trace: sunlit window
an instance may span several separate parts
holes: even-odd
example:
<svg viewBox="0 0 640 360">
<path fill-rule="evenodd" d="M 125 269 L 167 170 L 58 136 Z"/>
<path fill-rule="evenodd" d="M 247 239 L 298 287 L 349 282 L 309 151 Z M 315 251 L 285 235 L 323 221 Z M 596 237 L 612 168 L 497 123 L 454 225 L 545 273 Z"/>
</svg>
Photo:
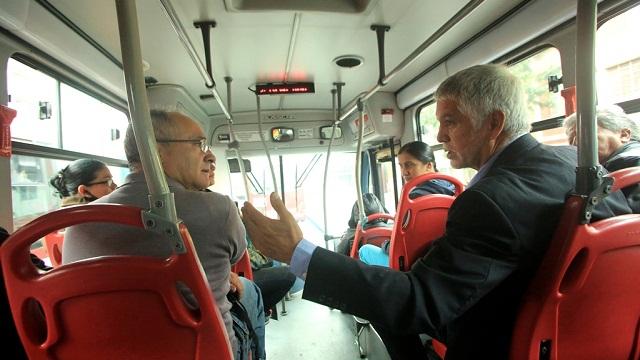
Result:
<svg viewBox="0 0 640 360">
<path fill-rule="evenodd" d="M 324 219 L 322 199 L 325 159 L 325 154 L 291 154 L 282 156 L 284 181 L 285 201 L 287 207 L 298 221 L 307 239 L 319 245 L 324 245 Z M 332 153 L 329 165 L 329 176 L 327 180 L 327 215 L 328 233 L 339 237 L 346 228 L 353 204 L 356 200 L 356 187 L 354 170 L 355 166 L 355 153 Z M 272 217 L 277 216 L 269 201 L 269 194 L 274 191 L 280 192 L 279 156 L 271 156 L 275 168 L 277 185 L 274 190 L 271 174 L 266 156 L 258 156 L 245 158 L 251 162 L 251 169 L 249 189 L 250 193 L 250 201 L 256 208 Z M 243 181 L 240 173 L 231 173 L 230 179 L 231 189 L 231 196 L 241 204 L 246 200 Z"/>
<path fill-rule="evenodd" d="M 603 104 L 617 103 L 629 100 L 640 98 L 640 42 L 633 38 L 640 33 L 640 5 L 619 15 L 603 24 L 598 30 L 596 36 L 596 56 L 598 103 Z"/>
<path fill-rule="evenodd" d="M 562 77 L 561 68 L 561 60 L 559 51 L 555 48 L 549 47 L 510 66 L 510 71 L 515 75 L 520 78 L 524 86 L 527 97 L 528 115 L 528 120 L 531 123 L 564 115 L 564 100 L 559 92 L 549 92 L 549 85 L 548 81 L 550 76 Z M 559 86 L 559 90 L 563 87 Z"/>
<path fill-rule="evenodd" d="M 11 177 L 12 199 L 14 230 L 18 228 L 41 215 L 56 209 L 60 207 L 60 199 L 49 182 L 54 175 L 70 163 L 70 161 L 20 155 L 13 154 L 11 158 Z M 116 184 L 121 185 L 129 171 L 125 168 L 119 167 L 108 166 L 111 173 Z"/>
<path fill-rule="evenodd" d="M 84 93 L 65 84 L 61 84 L 60 91 L 61 96 L 62 142 L 64 149 L 114 158 L 124 159 L 124 137 L 128 123 L 126 115 L 122 112 L 115 109 Z"/>
<path fill-rule="evenodd" d="M 9 59 L 7 75 L 8 81 L 9 107 L 17 110 L 17 115 L 11 125 L 11 134 L 14 141 L 23 142 L 120 159 L 125 159 L 123 144 L 124 135 L 128 124 L 126 114 L 106 104 L 87 94 L 69 86 L 42 72 L 13 59 Z"/>
<path fill-rule="evenodd" d="M 8 106 L 18 111 L 11 125 L 12 140 L 52 147 L 59 147 L 58 131 L 59 123 L 58 84 L 57 80 L 41 72 L 12 59 L 9 59 L 7 67 L 7 80 L 9 99 Z"/>
</svg>

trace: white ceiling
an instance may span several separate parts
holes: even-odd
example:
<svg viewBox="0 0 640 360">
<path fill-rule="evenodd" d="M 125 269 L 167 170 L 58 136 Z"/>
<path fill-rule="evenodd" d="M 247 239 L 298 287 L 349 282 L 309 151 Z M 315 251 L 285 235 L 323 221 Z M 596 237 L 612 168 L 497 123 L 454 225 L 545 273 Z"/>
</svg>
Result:
<svg viewBox="0 0 640 360">
<path fill-rule="evenodd" d="M 289 109 L 327 109 L 331 107 L 330 92 L 333 82 L 342 81 L 347 84 L 343 89 L 343 105 L 376 84 L 378 75 L 377 47 L 375 33 L 369 29 L 371 24 L 390 24 L 391 29 L 386 35 L 386 71 L 390 71 L 468 2 L 463 0 L 436 1 L 432 0 L 375 0 L 363 14 L 346 14 L 315 12 L 300 13 L 300 23 L 292 58 L 289 81 L 302 80 L 315 81 L 316 94 L 286 96 L 282 102 L 283 107 Z M 255 110 L 255 96 L 246 89 L 258 82 L 276 82 L 284 79 L 295 11 L 243 12 L 227 12 L 223 0 L 172 0 L 173 4 L 192 42 L 204 61 L 204 54 L 200 30 L 193 27 L 193 21 L 214 19 L 219 24 L 212 32 L 213 73 L 222 97 L 226 99 L 226 88 L 223 78 L 230 75 L 233 79 L 232 90 L 233 112 Z M 150 65 L 147 75 L 153 76 L 162 83 L 182 84 L 210 115 L 220 114 L 221 110 L 213 100 L 201 101 L 197 96 L 207 93 L 207 89 L 171 26 L 158 0 L 138 0 L 137 4 L 143 56 Z M 395 91 L 422 71 L 481 30 L 520 2 L 516 0 L 486 0 L 471 14 L 429 48 L 417 61 L 385 87 L 384 91 Z M 114 1 L 98 0 L 48 0 L 54 6 L 117 58 L 121 58 Z M 340 69 L 331 62 L 334 58 L 347 54 L 361 55 L 366 61 L 361 67 L 348 70 Z M 278 109 L 281 103 L 279 95 L 261 98 L 263 109 Z"/>
</svg>

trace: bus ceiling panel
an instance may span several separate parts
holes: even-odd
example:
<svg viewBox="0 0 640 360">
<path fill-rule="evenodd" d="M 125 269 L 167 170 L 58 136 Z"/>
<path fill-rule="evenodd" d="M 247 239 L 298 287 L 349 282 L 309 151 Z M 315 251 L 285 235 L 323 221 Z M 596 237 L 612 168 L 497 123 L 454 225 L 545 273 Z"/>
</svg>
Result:
<svg viewBox="0 0 640 360">
<path fill-rule="evenodd" d="M 223 0 L 228 11 L 240 12 L 247 11 L 270 11 L 277 10 L 300 11 L 317 11 L 343 13 L 358 13 L 365 12 L 370 4 L 376 2 L 376 0 L 325 0 L 321 2 L 314 0 L 285 0 L 275 1 L 253 0 Z"/>
<path fill-rule="evenodd" d="M 275 81 L 314 81 L 317 85 L 316 94 L 284 100 L 283 107 L 328 109 L 331 103 L 329 92 L 334 81 L 345 81 L 343 97 L 345 103 L 375 84 L 378 76 L 376 39 L 369 27 L 374 23 L 391 25 L 391 31 L 387 33 L 385 40 L 387 72 L 394 68 L 469 1 L 463 0 L 440 2 L 417 0 L 375 0 L 363 13 L 351 14 L 316 11 L 299 13 L 299 28 L 292 53 L 290 71 L 285 74 L 296 11 L 255 11 L 231 12 L 226 9 L 223 1 L 172 1 L 178 16 L 202 59 L 204 55 L 200 30 L 192 26 L 194 20 L 216 19 L 217 25 L 211 34 L 214 81 L 220 85 L 224 76 L 230 76 L 234 79 L 232 85 L 233 112 L 255 110 L 255 98 L 246 89 L 258 82 Z M 143 57 L 151 65 L 146 75 L 153 76 L 161 83 L 180 84 L 197 100 L 209 115 L 222 112 L 214 101 L 200 100 L 198 96 L 209 93 L 172 28 L 158 0 L 137 0 Z M 436 42 L 405 71 L 393 79 L 384 90 L 394 91 L 520 2 L 515 0 L 487 0 Z M 103 55 L 89 56 L 97 51 L 76 35 L 78 46 L 69 46 L 70 29 L 48 13 L 49 23 L 34 20 L 34 27 L 44 34 L 56 28 L 65 28 L 64 36 L 44 41 L 53 55 L 101 82 L 106 88 L 124 96 L 122 74 Z M 36 0 L 50 3 L 116 58 L 121 59 L 118 39 L 114 2 L 100 0 Z M 363 66 L 349 70 L 338 68 L 331 60 L 346 54 L 360 55 L 366 59 Z M 272 101 L 265 98 L 264 109 L 276 109 L 280 107 L 280 97 Z M 47 12 L 34 0 L 30 0 L 29 11 Z M 227 97 L 225 86 L 218 87 L 223 100 Z M 11 9 L 5 0 L 0 9 Z"/>
<path fill-rule="evenodd" d="M 123 85 L 124 81 L 122 71 L 99 51 L 34 0 L 27 1 L 6 1 L 0 2 L 0 25 L 18 37 L 82 75 L 91 79 L 110 92 L 122 98 L 127 98 Z"/>
<path fill-rule="evenodd" d="M 273 124 L 262 127 L 265 133 L 266 145 L 272 156 L 278 154 L 325 152 L 328 145 L 329 141 L 325 139 L 321 139 L 320 130 L 321 127 L 330 125 L 331 121 L 327 120 L 323 121 L 286 123 L 286 126 Z M 260 140 L 257 124 L 234 124 L 234 131 L 240 144 L 240 148 L 243 157 L 252 156 L 265 156 L 264 148 Z M 221 126 L 214 131 L 213 138 L 213 144 L 214 148 L 226 148 L 228 144 L 228 130 L 225 126 Z M 271 130 L 275 128 L 279 129 L 286 128 L 292 130 L 292 140 L 285 142 L 275 142 L 271 140 Z M 332 149 L 347 150 L 353 151 L 352 140 L 343 136 L 341 139 L 334 139 Z M 227 157 L 235 157 L 235 153 L 231 152 Z"/>
<path fill-rule="evenodd" d="M 517 12 L 500 23 L 464 48 L 449 56 L 443 64 L 446 71 L 442 74 L 442 67 L 437 67 L 417 79 L 397 93 L 398 105 L 403 109 L 411 105 L 433 93 L 440 82 L 450 75 L 469 66 L 490 62 L 525 44 L 530 41 L 556 27 L 575 16 L 576 0 L 536 0 L 528 3 Z"/>
<path fill-rule="evenodd" d="M 202 125 L 206 132 L 210 129 L 211 123 L 204 109 L 200 106 L 200 102 L 196 101 L 182 86 L 170 84 L 151 85 L 147 89 L 149 104 L 150 109 L 158 109 L 168 111 L 178 111 L 196 120 Z"/>
<path fill-rule="evenodd" d="M 380 142 L 387 141 L 391 138 L 400 139 L 404 131 L 404 127 L 405 123 L 403 113 L 396 105 L 396 100 L 394 94 L 389 92 L 378 92 L 371 97 L 365 104 L 364 111 L 364 133 L 363 140 L 365 144 L 376 144 Z M 343 131 L 349 133 L 357 140 L 359 136 L 359 130 L 360 114 L 356 111 L 343 121 Z"/>
</svg>

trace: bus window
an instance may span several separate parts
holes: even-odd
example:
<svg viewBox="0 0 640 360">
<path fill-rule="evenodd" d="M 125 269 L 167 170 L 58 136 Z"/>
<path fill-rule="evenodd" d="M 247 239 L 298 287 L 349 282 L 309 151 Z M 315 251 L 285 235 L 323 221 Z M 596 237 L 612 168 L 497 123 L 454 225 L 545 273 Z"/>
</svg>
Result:
<svg viewBox="0 0 640 360">
<path fill-rule="evenodd" d="M 434 102 L 423 107 L 419 110 L 418 119 L 418 124 L 420 131 L 422 141 L 432 146 L 438 144 L 437 137 L 438 130 L 439 126 L 436 116 L 436 103 Z"/>
<path fill-rule="evenodd" d="M 534 123 L 539 121 L 564 115 L 564 100 L 559 93 L 549 92 L 548 80 L 549 76 L 555 76 L 562 78 L 560 52 L 555 48 L 549 47 L 510 66 L 510 71 L 520 78 L 527 94 L 528 114 L 529 123 Z"/>
<path fill-rule="evenodd" d="M 54 191 L 53 187 L 49 185 L 49 180 L 60 170 L 68 165 L 71 161 L 45 158 L 14 154 L 11 159 L 11 182 L 13 209 L 13 220 L 14 228 L 16 229 L 41 215 L 60 207 L 61 200 Z M 129 171 L 124 167 L 108 166 L 114 181 L 117 185 L 121 185 Z"/>
<path fill-rule="evenodd" d="M 324 244 L 323 235 L 324 231 L 323 227 L 324 219 L 322 199 L 324 172 L 325 154 L 290 154 L 282 156 L 285 198 L 287 207 L 301 223 L 306 238 L 320 245 Z M 351 209 L 356 200 L 355 177 L 354 171 L 355 153 L 336 152 L 331 154 L 329 166 L 329 175 L 327 181 L 327 225 L 329 234 L 340 236 L 345 229 L 351 213 Z M 259 210 L 273 217 L 277 216 L 268 199 L 269 194 L 274 191 L 268 162 L 265 156 L 245 157 L 251 164 L 251 173 L 247 173 L 249 180 L 250 201 Z M 243 182 L 240 173 L 230 173 L 231 197 L 240 202 L 245 201 Z M 278 155 L 272 155 L 272 160 L 278 183 L 276 191 L 280 194 L 280 164 Z"/>
<path fill-rule="evenodd" d="M 14 228 L 17 229 L 23 225 L 39 216 L 52 210 L 57 209 L 60 205 L 60 199 L 54 194 L 54 190 L 49 184 L 49 179 L 58 171 L 66 166 L 70 162 L 61 160 L 57 160 L 13 154 L 11 161 L 11 171 L 13 211 L 13 218 Z"/>
<path fill-rule="evenodd" d="M 636 41 L 629 41 L 630 34 L 640 34 L 640 6 L 637 6 L 609 20 L 598 29 L 596 36 L 596 72 L 598 99 L 598 103 L 603 104 L 617 103 L 640 98 L 640 43 Z"/>
<path fill-rule="evenodd" d="M 560 52 L 555 48 L 549 47 L 510 66 L 510 70 L 522 80 L 527 95 L 528 113 L 529 122 L 534 126 L 545 120 L 561 117 L 564 115 L 564 101 L 559 92 L 549 92 L 548 78 L 553 75 L 562 78 Z M 551 128 L 544 128 L 544 130 L 532 130 L 532 135 L 539 141 L 546 144 L 559 145 L 568 144 L 566 136 L 563 128 L 555 126 Z"/>
<path fill-rule="evenodd" d="M 7 66 L 7 80 L 9 99 L 8 106 L 18 111 L 11 125 L 12 140 L 51 147 L 59 147 L 59 130 L 58 81 L 51 77 L 39 71 L 21 63 L 13 59 L 9 59 Z"/>
<path fill-rule="evenodd" d="M 123 142 L 128 120 L 124 113 L 52 77 L 13 59 L 9 59 L 7 75 L 10 99 L 9 106 L 17 110 L 17 115 L 11 125 L 12 140 L 118 159 L 125 159 Z"/>
<path fill-rule="evenodd" d="M 396 167 L 397 184 L 396 184 L 398 191 L 398 196 L 399 196 L 403 185 L 402 174 L 396 158 L 395 162 L 387 161 L 379 162 L 379 170 L 380 182 L 383 199 L 382 200 L 385 207 L 391 214 L 395 214 L 396 210 L 396 203 L 393 180 L 393 173 L 392 166 Z M 400 147 L 396 147 L 396 153 L 399 148 Z"/>
<path fill-rule="evenodd" d="M 89 153 L 95 153 L 99 150 L 99 155 L 119 159 L 125 159 L 123 142 L 128 122 L 125 114 L 78 90 L 63 83 L 60 88 L 62 130 L 62 147 L 67 150 Z"/>
</svg>

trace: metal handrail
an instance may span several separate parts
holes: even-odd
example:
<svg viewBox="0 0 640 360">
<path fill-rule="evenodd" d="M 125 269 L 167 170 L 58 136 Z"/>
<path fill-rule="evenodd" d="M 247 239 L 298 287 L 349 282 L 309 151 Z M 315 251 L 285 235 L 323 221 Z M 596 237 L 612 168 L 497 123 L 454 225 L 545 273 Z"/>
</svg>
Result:
<svg viewBox="0 0 640 360">
<path fill-rule="evenodd" d="M 460 10 L 419 46 L 406 58 L 390 72 L 378 83 L 367 92 L 364 95 L 358 96 L 358 100 L 363 102 L 367 100 L 378 91 L 400 72 L 409 66 L 432 44 L 481 4 L 485 0 L 471 0 Z M 356 102 L 340 115 L 339 121 L 344 120 L 357 109 L 357 103 Z"/>
<path fill-rule="evenodd" d="M 598 175 L 597 136 L 595 106 L 596 100 L 595 77 L 595 45 L 597 10 L 597 0 L 578 0 L 576 22 L 577 26 L 576 49 L 576 80 L 578 159 L 578 170 L 576 174 L 576 190 L 579 194 L 588 195 L 600 185 L 601 179 Z"/>
<path fill-rule="evenodd" d="M 208 73 L 206 67 L 198 55 L 175 11 L 169 0 L 160 0 L 164 10 L 169 19 L 171 24 L 190 57 L 196 68 L 204 80 L 206 87 L 210 90 L 228 121 L 232 122 L 232 118 L 230 113 L 227 109 L 217 90 L 213 79 L 213 75 Z"/>
<path fill-rule="evenodd" d="M 173 194 L 169 190 L 157 149 L 156 141 L 151 120 L 142 66 L 142 60 L 138 24 L 135 1 L 123 0 L 116 0 L 116 7 L 125 80 L 127 93 L 130 118 L 149 192 L 150 211 L 143 213 L 145 228 L 168 235 L 172 242 L 177 253 L 185 251 L 178 227 L 179 221 L 176 212 Z"/>
</svg>

